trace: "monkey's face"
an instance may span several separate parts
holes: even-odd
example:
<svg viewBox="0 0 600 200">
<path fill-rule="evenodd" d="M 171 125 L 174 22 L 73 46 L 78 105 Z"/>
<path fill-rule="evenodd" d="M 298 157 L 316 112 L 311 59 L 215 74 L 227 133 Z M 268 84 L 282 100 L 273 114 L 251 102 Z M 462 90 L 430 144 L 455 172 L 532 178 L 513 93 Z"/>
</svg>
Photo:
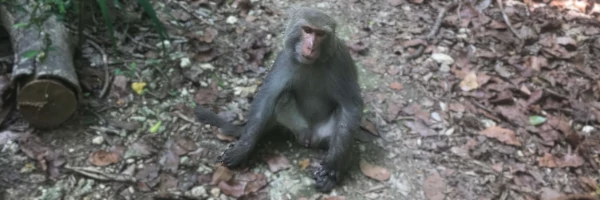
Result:
<svg viewBox="0 0 600 200">
<path fill-rule="evenodd" d="M 319 57 L 321 53 L 322 45 L 327 36 L 327 32 L 321 29 L 316 28 L 312 26 L 305 25 L 300 27 L 301 29 L 301 39 L 295 52 L 299 54 L 298 59 L 300 63 L 307 64 L 311 64 L 315 62 Z"/>
</svg>

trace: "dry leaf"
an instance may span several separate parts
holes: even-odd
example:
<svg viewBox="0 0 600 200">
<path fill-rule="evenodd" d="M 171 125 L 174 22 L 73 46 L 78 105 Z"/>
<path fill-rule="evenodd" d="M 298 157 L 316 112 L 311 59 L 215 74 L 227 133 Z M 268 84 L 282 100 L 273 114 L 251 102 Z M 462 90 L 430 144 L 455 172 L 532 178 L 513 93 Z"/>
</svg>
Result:
<svg viewBox="0 0 600 200">
<path fill-rule="evenodd" d="M 425 137 L 430 136 L 437 135 L 437 132 L 436 132 L 432 129 L 428 127 L 420 120 L 415 120 L 412 122 L 408 121 L 404 124 L 408 127 L 413 131 L 414 131 L 418 133 L 422 136 Z"/>
<path fill-rule="evenodd" d="M 444 192 L 445 190 L 446 184 L 444 179 L 436 172 L 435 173 L 431 175 L 424 181 L 423 186 L 423 190 L 427 199 L 432 200 L 443 200 L 445 196 Z"/>
<path fill-rule="evenodd" d="M 310 164 L 310 159 L 306 158 L 308 159 L 306 159 L 299 161 L 298 165 L 299 165 L 301 170 L 303 170 L 307 168 Z"/>
<path fill-rule="evenodd" d="M 479 87 L 479 85 L 477 81 L 477 77 L 475 73 L 474 72 L 470 72 L 468 73 L 467 73 L 463 80 L 460 82 L 460 86 L 463 91 L 470 91 Z"/>
<path fill-rule="evenodd" d="M 496 126 L 491 126 L 484 130 L 479 132 L 482 135 L 492 138 L 494 138 L 502 142 L 510 145 L 521 146 L 521 143 L 517 140 L 515 132 L 511 130 Z"/>
<path fill-rule="evenodd" d="M 221 165 L 218 165 L 213 173 L 212 179 L 210 183 L 211 185 L 215 185 L 221 182 L 231 180 L 233 176 L 233 172 L 226 167 Z"/>
<path fill-rule="evenodd" d="M 120 160 L 118 153 L 114 152 L 108 152 L 103 150 L 99 150 L 94 152 L 93 152 L 89 155 L 88 160 L 90 163 L 96 166 L 105 166 L 116 163 Z"/>
<path fill-rule="evenodd" d="M 292 166 L 291 165 L 288 159 L 282 155 L 280 154 L 276 154 L 274 155 L 270 155 L 264 158 L 264 159 L 267 163 L 271 172 L 275 173 L 284 169 L 290 168 Z"/>
<path fill-rule="evenodd" d="M 538 165 L 542 167 L 554 168 L 558 166 L 557 165 L 555 161 L 555 157 L 552 155 L 548 153 L 545 153 L 544 156 L 538 159 Z"/>
<path fill-rule="evenodd" d="M 366 161 L 361 159 L 360 163 L 360 168 L 363 174 L 364 174 L 368 177 L 372 178 L 376 180 L 383 181 L 387 180 L 390 178 L 391 174 L 388 170 L 382 167 L 369 163 Z"/>
<path fill-rule="evenodd" d="M 401 90 L 403 89 L 403 85 L 402 84 L 397 82 L 394 82 L 390 84 L 390 88 L 396 90 Z"/>
</svg>

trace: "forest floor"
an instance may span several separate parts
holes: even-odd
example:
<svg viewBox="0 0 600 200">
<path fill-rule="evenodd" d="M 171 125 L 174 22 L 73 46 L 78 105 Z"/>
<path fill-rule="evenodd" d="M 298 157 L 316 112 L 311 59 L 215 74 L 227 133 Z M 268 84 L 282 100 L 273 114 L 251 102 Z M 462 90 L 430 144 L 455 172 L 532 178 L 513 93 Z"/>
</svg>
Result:
<svg viewBox="0 0 600 200">
<path fill-rule="evenodd" d="M 10 116 L 11 122 L 0 134 L 0 197 L 7 199 L 359 199 L 463 199 L 467 200 L 492 199 L 593 199 L 599 194 L 600 140 L 600 29 L 600 3 L 591 1 L 550 0 L 464 1 L 451 5 L 450 1 L 422 0 L 383 0 L 263 1 L 161 0 L 153 3 L 172 40 L 168 46 L 168 59 L 162 59 L 160 40 L 148 18 L 139 19 L 141 12 L 134 1 L 127 1 L 115 25 L 118 44 L 113 50 L 99 11 L 86 28 L 88 40 L 77 63 L 77 72 L 86 95 L 76 115 L 60 128 L 46 131 L 31 129 L 18 115 Z M 321 194 L 312 189 L 312 171 L 318 167 L 323 151 L 305 149 L 291 141 L 278 138 L 265 141 L 245 168 L 231 171 L 217 165 L 217 158 L 232 140 L 219 134 L 217 129 L 195 121 L 192 111 L 195 105 L 218 109 L 222 117 L 242 123 L 254 93 L 281 47 L 286 11 L 293 3 L 322 9 L 339 21 L 338 36 L 346 41 L 359 68 L 361 85 L 366 107 L 364 125 L 380 137 L 371 142 L 357 142 L 357 158 L 344 181 L 329 194 Z M 107 98 L 99 98 L 104 81 L 102 54 L 92 43 L 97 44 L 107 54 L 111 78 Z"/>
</svg>

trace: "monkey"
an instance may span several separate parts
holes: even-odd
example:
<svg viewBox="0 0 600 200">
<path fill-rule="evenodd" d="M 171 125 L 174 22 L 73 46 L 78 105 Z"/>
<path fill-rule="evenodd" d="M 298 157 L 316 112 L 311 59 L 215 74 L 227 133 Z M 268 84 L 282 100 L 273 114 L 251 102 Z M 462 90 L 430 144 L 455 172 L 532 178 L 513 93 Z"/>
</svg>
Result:
<svg viewBox="0 0 600 200">
<path fill-rule="evenodd" d="M 349 162 L 353 156 L 351 152 L 354 140 L 360 132 L 360 126 L 364 105 L 358 79 L 358 70 L 345 44 L 336 34 L 337 21 L 317 8 L 296 7 L 291 9 L 284 33 L 283 49 L 276 54 L 275 61 L 257 91 L 251 103 L 247 122 L 242 126 L 234 125 L 223 119 L 213 112 L 198 105 L 195 109 L 196 118 L 205 123 L 219 127 L 223 134 L 238 138 L 237 142 L 229 146 L 218 159 L 227 167 L 235 167 L 244 162 L 255 148 L 263 135 L 276 127 L 283 127 L 291 133 L 299 143 L 308 148 L 318 148 L 325 149 L 326 153 L 319 168 L 314 172 L 315 189 L 320 192 L 330 192 L 340 181 L 343 175 L 349 168 Z"/>
</svg>

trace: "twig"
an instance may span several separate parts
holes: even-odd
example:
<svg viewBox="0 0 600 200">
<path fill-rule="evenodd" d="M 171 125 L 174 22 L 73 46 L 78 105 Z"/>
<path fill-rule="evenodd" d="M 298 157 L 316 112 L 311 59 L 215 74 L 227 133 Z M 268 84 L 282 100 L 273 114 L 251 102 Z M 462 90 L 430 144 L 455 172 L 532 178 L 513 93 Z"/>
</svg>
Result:
<svg viewBox="0 0 600 200">
<path fill-rule="evenodd" d="M 178 117 L 185 121 L 189 122 L 194 125 L 200 126 L 203 125 L 199 123 L 194 121 L 195 120 L 190 119 L 187 117 L 182 113 L 178 111 L 175 111 L 174 114 Z"/>
<path fill-rule="evenodd" d="M 107 92 L 110 79 L 109 73 L 108 66 L 107 56 L 103 49 L 97 44 L 94 41 L 90 40 L 90 44 L 94 47 L 101 53 L 103 62 L 103 65 L 105 76 L 102 90 L 99 97 L 101 99 L 104 97 Z"/>
<path fill-rule="evenodd" d="M 107 181 L 108 180 L 120 181 L 127 182 L 136 182 L 136 178 L 129 175 L 121 174 L 114 174 L 106 173 L 96 169 L 89 167 L 72 167 L 66 166 L 65 168 L 80 174 L 94 179 Z"/>
<path fill-rule="evenodd" d="M 426 40 L 429 40 L 433 38 L 438 32 L 441 26 L 443 19 L 445 16 L 447 11 L 452 9 L 458 5 L 457 1 L 453 1 L 440 10 L 440 11 L 437 18 L 428 35 L 426 35 Z M 423 45 L 420 45 L 415 54 L 407 56 L 407 59 L 411 59 L 419 57 L 423 52 L 425 48 Z"/>
<path fill-rule="evenodd" d="M 516 31 L 512 25 L 509 19 L 504 10 L 503 3 L 502 5 L 502 0 L 496 0 L 496 2 L 497 2 L 503 17 L 504 21 L 507 25 L 512 33 L 519 39 L 522 39 L 518 33 Z"/>
</svg>

